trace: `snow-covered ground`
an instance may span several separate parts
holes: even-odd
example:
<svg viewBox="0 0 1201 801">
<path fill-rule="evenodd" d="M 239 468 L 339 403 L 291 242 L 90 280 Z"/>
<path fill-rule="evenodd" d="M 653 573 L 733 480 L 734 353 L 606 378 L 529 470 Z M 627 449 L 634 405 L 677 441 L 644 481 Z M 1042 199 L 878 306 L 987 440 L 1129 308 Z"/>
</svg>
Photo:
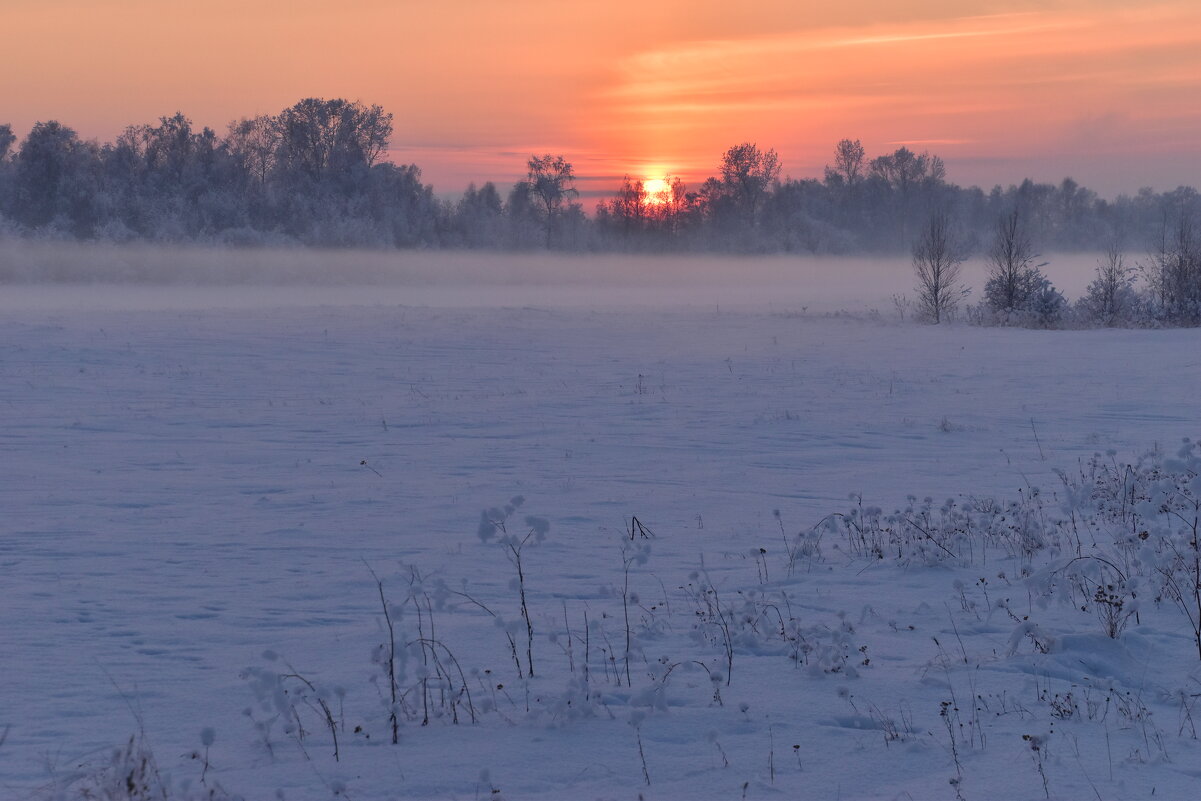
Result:
<svg viewBox="0 0 1201 801">
<path fill-rule="evenodd" d="M 1117 640 L 1038 572 L 1062 553 L 1023 559 L 996 550 L 933 564 L 855 556 L 840 531 L 825 531 L 817 555 L 813 526 L 858 504 L 899 509 L 907 498 L 1021 500 L 1039 486 L 1048 516 L 1060 514 L 1060 469 L 1076 474 L 1093 453 L 1114 449 L 1118 460 L 1197 434 L 1201 333 L 1194 331 L 1036 331 L 900 324 L 886 303 L 910 282 L 903 262 L 857 278 L 845 261 L 835 281 L 789 283 L 777 260 L 778 282 L 698 281 L 675 293 L 647 282 L 495 287 L 6 286 L 0 294 L 0 733 L 0 795 L 10 798 L 76 797 L 101 782 L 112 751 L 138 732 L 180 798 L 216 787 L 247 799 L 562 798 L 1193 798 L 1201 785 L 1201 752 L 1194 732 L 1201 668 L 1185 614 L 1147 588 L 1137 617 Z M 515 562 L 481 512 L 497 522 L 514 495 L 525 499 L 504 525 L 511 536 L 538 530 L 520 552 L 533 641 L 523 620 Z M 387 629 L 374 572 L 390 605 L 395 640 L 399 745 L 390 744 Z M 845 286 L 868 285 L 849 316 Z M 633 516 L 653 534 L 628 539 Z"/>
</svg>

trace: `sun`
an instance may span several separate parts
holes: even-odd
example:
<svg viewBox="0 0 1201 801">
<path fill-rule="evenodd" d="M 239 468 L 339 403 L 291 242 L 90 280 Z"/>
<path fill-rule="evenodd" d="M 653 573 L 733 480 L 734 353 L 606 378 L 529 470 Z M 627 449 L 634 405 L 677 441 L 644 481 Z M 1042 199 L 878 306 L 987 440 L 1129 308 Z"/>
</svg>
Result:
<svg viewBox="0 0 1201 801">
<path fill-rule="evenodd" d="M 650 195 L 660 194 L 666 192 L 669 187 L 665 179 L 661 178 L 648 178 L 643 181 L 644 190 Z"/>
<path fill-rule="evenodd" d="M 670 197 L 670 185 L 665 178 L 645 178 L 643 181 L 643 187 L 645 194 L 644 203 L 648 205 L 658 205 L 665 204 Z"/>
</svg>

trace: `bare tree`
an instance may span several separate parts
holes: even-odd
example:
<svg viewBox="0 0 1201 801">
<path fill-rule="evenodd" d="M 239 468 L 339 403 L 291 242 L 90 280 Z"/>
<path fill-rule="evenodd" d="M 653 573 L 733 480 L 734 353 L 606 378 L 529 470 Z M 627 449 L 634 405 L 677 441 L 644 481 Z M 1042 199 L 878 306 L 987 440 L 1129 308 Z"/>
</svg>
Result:
<svg viewBox="0 0 1201 801">
<path fill-rule="evenodd" d="M 1110 244 L 1102 256 L 1096 268 L 1096 276 L 1088 286 L 1085 294 L 1080 303 L 1090 318 L 1098 321 L 1107 326 L 1115 325 L 1124 315 L 1128 314 L 1134 302 L 1134 293 L 1132 289 L 1134 278 L 1134 271 L 1125 264 L 1124 254 L 1116 244 Z"/>
<path fill-rule="evenodd" d="M 948 215 L 941 210 L 932 214 L 913 247 L 912 260 L 917 282 L 918 303 L 921 310 L 933 323 L 938 324 L 954 311 L 966 292 L 960 283 L 962 264 L 965 258 L 964 250 L 954 233 Z"/>
<path fill-rule="evenodd" d="M 643 221 L 647 215 L 648 195 L 643 181 L 631 179 L 630 175 L 626 175 L 615 197 L 607 205 L 609 212 L 614 219 L 620 222 L 623 233 L 628 234 L 641 229 Z"/>
<path fill-rule="evenodd" d="M 778 156 L 774 149 L 763 151 L 752 143 L 742 143 L 727 150 L 719 167 L 723 186 L 746 216 L 747 223 L 753 228 L 756 223 L 759 209 L 771 188 L 778 179 L 781 168 Z"/>
<path fill-rule="evenodd" d="M 1034 263 L 1037 256 L 1019 210 L 1016 206 L 1012 211 L 1002 216 L 997 223 L 992 244 L 987 255 L 989 275 L 984 291 L 986 303 L 993 311 L 1008 312 L 1025 308 L 1034 297 L 1047 283 L 1038 265 Z"/>
<path fill-rule="evenodd" d="M 339 98 L 331 100 L 307 98 L 286 109 L 273 119 L 279 141 L 277 160 L 286 170 L 317 180 L 322 180 L 333 174 L 343 173 L 360 165 L 369 168 L 375 164 L 386 150 L 392 131 L 392 115 L 378 106 L 369 106 Z"/>
<path fill-rule="evenodd" d="M 1183 204 L 1174 221 L 1170 221 L 1166 213 L 1162 222 L 1156 247 L 1147 260 L 1140 267 L 1151 293 L 1157 316 L 1176 323 L 1191 324 L 1201 319 L 1201 238 L 1195 233 L 1192 218 Z"/>
<path fill-rule="evenodd" d="M 649 212 L 651 221 L 658 229 L 671 235 L 678 233 L 681 220 L 689 204 L 688 195 L 685 184 L 680 178 L 666 175 L 664 179 L 665 187 L 661 190 L 649 196 L 651 202 Z"/>
<path fill-rule="evenodd" d="M 265 186 L 275 164 L 277 151 L 280 143 L 280 135 L 271 116 L 261 115 L 251 118 L 244 118 L 230 123 L 225 140 L 227 148 L 245 171 L 261 186 Z"/>
<path fill-rule="evenodd" d="M 834 165 L 826 167 L 827 180 L 834 178 L 840 181 L 846 188 L 851 189 L 862 180 L 864 174 L 865 156 L 865 149 L 859 140 L 843 139 L 836 144 Z"/>
<path fill-rule="evenodd" d="M 891 154 L 879 156 L 871 161 L 870 166 L 873 175 L 887 181 L 890 186 L 906 198 L 913 187 L 923 182 L 939 183 L 945 180 L 946 170 L 942 159 L 925 152 L 917 154 L 903 146 Z"/>
</svg>

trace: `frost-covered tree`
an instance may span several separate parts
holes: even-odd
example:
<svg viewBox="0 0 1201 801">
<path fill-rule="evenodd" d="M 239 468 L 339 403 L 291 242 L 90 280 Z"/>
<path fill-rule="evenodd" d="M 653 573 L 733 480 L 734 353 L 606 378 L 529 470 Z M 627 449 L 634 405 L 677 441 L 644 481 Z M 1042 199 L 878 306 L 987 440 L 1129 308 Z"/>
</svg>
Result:
<svg viewBox="0 0 1201 801">
<path fill-rule="evenodd" d="M 1154 249 L 1140 268 L 1147 284 L 1152 313 L 1159 319 L 1172 324 L 1194 325 L 1201 322 L 1201 239 L 1195 232 L 1191 204 L 1182 198 L 1177 209 L 1163 215 Z"/>
<path fill-rule="evenodd" d="M 392 133 L 392 115 L 378 106 L 370 106 L 341 99 L 306 98 L 282 112 L 274 119 L 279 141 L 277 157 L 279 166 L 294 178 L 301 176 L 315 182 L 337 178 L 344 178 L 355 171 L 373 166 L 386 150 Z"/>
<path fill-rule="evenodd" d="M 1023 310 L 1048 283 L 1035 261 L 1037 257 L 1019 209 L 1015 208 L 998 218 L 991 244 L 986 257 L 989 276 L 984 288 L 984 297 L 988 308 L 995 312 L 1006 313 Z"/>
<path fill-rule="evenodd" d="M 521 250 L 544 247 L 547 240 L 544 221 L 528 181 L 523 180 L 515 183 L 507 196 L 504 204 L 505 232 L 505 247 Z"/>
<path fill-rule="evenodd" d="M 604 217 L 606 228 L 629 243 L 644 232 L 648 219 L 648 195 L 643 181 L 633 179 L 626 174 L 615 196 L 598 208 L 598 213 Z"/>
<path fill-rule="evenodd" d="M 920 309 L 931 322 L 938 324 L 954 311 L 965 293 L 960 281 L 962 266 L 965 256 L 948 215 L 941 210 L 931 215 L 912 250 L 912 261 L 917 282 L 916 290 Z"/>
<path fill-rule="evenodd" d="M 100 171 L 99 148 L 95 143 L 82 141 L 72 129 L 56 121 L 37 122 L 22 144 L 17 159 L 14 183 L 15 197 L 13 216 L 17 221 L 33 229 L 50 225 L 78 236 L 90 236 L 99 222 L 99 203 Z"/>
<path fill-rule="evenodd" d="M 415 165 L 384 164 L 377 164 L 369 171 L 363 193 L 354 203 L 347 206 L 349 217 L 370 220 L 380 233 L 384 245 L 395 247 L 410 248 L 438 241 L 439 229 L 443 224 L 441 209 L 434 196 L 432 187 L 423 183 L 420 168 Z"/>
<path fill-rule="evenodd" d="M 838 183 L 850 191 L 863 180 L 866 155 L 864 147 L 858 139 L 852 140 L 848 138 L 840 140 L 835 149 L 835 157 L 833 166 L 827 166 L 825 172 L 827 183 Z"/>
<path fill-rule="evenodd" d="M 503 202 L 493 182 L 487 182 L 477 189 L 474 184 L 470 184 L 462 197 L 455 205 L 452 214 L 453 224 L 459 244 L 472 248 L 499 247 L 503 242 Z"/>
<path fill-rule="evenodd" d="M 1134 309 L 1137 299 L 1133 289 L 1134 271 L 1126 266 L 1124 254 L 1112 244 L 1101 258 L 1096 268 L 1095 277 L 1088 286 L 1085 294 L 1078 302 L 1079 314 L 1087 321 L 1099 323 L 1111 327 L 1128 318 Z"/>
<path fill-rule="evenodd" d="M 903 196 L 907 196 L 915 187 L 923 182 L 940 182 L 945 179 L 946 171 L 942 159 L 927 152 L 917 154 L 905 147 L 901 147 L 892 154 L 884 155 L 873 159 L 870 164 L 872 174 L 886 181 L 892 188 Z"/>
<path fill-rule="evenodd" d="M 573 166 L 562 155 L 554 156 L 548 154 L 543 156 L 531 156 L 527 163 L 528 170 L 526 182 L 529 197 L 541 213 L 545 234 L 545 247 L 550 248 L 553 234 L 559 217 L 566 205 L 579 194 L 575 186 L 575 176 Z"/>
<path fill-rule="evenodd" d="M 741 214 L 745 223 L 754 229 L 758 222 L 758 213 L 771 189 L 779 177 L 781 167 L 778 155 L 774 149 L 763 150 L 753 143 L 745 142 L 728 149 L 723 156 L 719 168 L 722 186 Z"/>
<path fill-rule="evenodd" d="M 235 158 L 244 171 L 260 186 L 265 186 L 274 168 L 281 139 L 279 129 L 272 117 L 264 115 L 243 119 L 230 122 L 225 139 L 225 144 L 231 156 Z"/>
</svg>

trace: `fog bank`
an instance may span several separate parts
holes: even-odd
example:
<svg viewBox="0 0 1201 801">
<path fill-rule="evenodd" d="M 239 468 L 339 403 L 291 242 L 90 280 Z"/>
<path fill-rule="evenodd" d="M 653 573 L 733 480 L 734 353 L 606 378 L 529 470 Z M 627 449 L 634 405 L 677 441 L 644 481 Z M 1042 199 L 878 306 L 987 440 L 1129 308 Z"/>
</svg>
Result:
<svg viewBox="0 0 1201 801">
<path fill-rule="evenodd" d="M 894 310 L 894 296 L 913 296 L 914 279 L 909 259 L 898 257 L 781 256 L 739 257 L 712 255 L 667 256 L 429 251 L 362 251 L 298 249 L 242 249 L 0 240 L 0 310 L 97 308 L 116 309 L 262 308 L 325 305 L 397 305 L 450 307 L 540 306 L 597 308 L 710 306 L 816 312 Z M 1045 273 L 1070 299 L 1079 295 L 1091 279 L 1098 258 L 1088 253 L 1046 257 Z M 983 261 L 975 258 L 964 266 L 964 284 L 972 289 L 968 302 L 978 299 L 987 273 Z"/>
</svg>

